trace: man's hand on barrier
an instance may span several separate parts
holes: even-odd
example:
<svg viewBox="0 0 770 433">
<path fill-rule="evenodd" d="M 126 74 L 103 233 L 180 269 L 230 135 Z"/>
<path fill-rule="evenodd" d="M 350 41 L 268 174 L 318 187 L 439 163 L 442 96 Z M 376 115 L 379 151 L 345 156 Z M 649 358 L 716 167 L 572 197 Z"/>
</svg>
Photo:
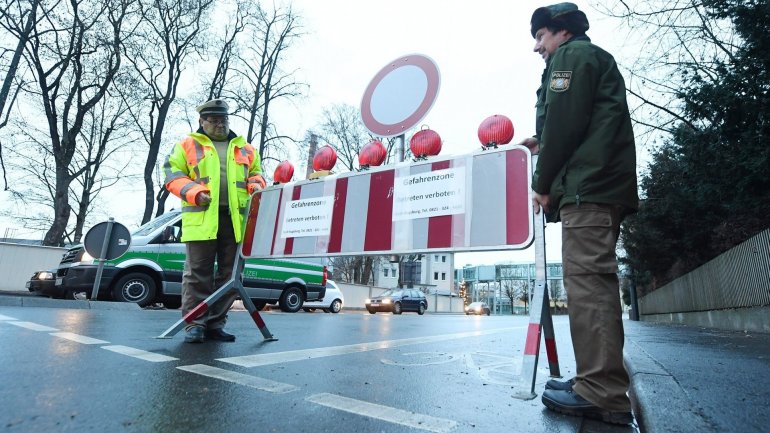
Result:
<svg viewBox="0 0 770 433">
<path fill-rule="evenodd" d="M 545 213 L 550 213 L 550 196 L 547 194 L 540 194 L 533 191 L 532 205 L 534 210 L 535 214 L 539 214 L 541 205 Z"/>
</svg>

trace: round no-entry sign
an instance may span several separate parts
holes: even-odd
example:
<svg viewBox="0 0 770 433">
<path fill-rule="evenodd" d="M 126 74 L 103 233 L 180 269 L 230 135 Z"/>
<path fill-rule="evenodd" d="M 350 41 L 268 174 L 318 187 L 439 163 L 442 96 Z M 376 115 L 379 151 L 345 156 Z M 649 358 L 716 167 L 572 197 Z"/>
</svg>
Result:
<svg viewBox="0 0 770 433">
<path fill-rule="evenodd" d="M 438 67 L 429 57 L 417 53 L 402 57 L 390 62 L 377 73 L 366 88 L 361 104 L 361 117 L 366 128 L 374 135 L 380 137 L 390 137 L 400 135 L 410 128 L 418 124 L 430 110 L 437 96 L 440 84 L 440 77 Z"/>
</svg>

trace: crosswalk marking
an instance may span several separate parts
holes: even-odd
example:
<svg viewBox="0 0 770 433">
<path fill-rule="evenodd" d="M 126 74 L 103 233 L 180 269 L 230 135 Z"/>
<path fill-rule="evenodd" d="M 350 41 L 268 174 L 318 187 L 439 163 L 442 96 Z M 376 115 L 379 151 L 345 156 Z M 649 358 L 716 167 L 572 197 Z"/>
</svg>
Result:
<svg viewBox="0 0 770 433">
<path fill-rule="evenodd" d="M 308 396 L 306 400 L 320 405 L 343 411 L 410 427 L 437 433 L 446 433 L 454 430 L 459 423 L 448 419 L 439 418 L 355 399 L 327 393 L 321 393 Z"/>
<path fill-rule="evenodd" d="M 102 346 L 102 348 L 113 352 L 140 359 L 151 362 L 165 362 L 178 360 L 178 358 L 168 356 L 121 345 L 112 345 L 110 346 Z"/>
<path fill-rule="evenodd" d="M 35 331 L 39 331 L 50 332 L 59 331 L 59 329 L 46 326 L 31 322 L 21 321 L 8 321 L 7 323 L 17 326 Z"/>
<path fill-rule="evenodd" d="M 410 338 L 397 340 L 388 340 L 357 344 L 291 351 L 222 358 L 217 360 L 245 367 L 254 367 L 331 356 L 363 352 L 419 344 L 423 344 L 484 335 L 506 332 L 517 329 L 525 329 L 525 326 L 466 332 L 423 337 Z"/>
<path fill-rule="evenodd" d="M 298 389 L 295 385 L 278 382 L 263 378 L 248 375 L 207 365 L 199 364 L 194 365 L 180 366 L 176 367 L 181 370 L 190 372 L 204 376 L 218 379 L 273 393 L 286 393 L 294 391 Z"/>
<path fill-rule="evenodd" d="M 50 334 L 50 335 L 69 340 L 79 343 L 84 344 L 107 344 L 110 342 L 102 340 L 89 337 L 73 333 L 67 332 L 55 332 Z"/>
</svg>

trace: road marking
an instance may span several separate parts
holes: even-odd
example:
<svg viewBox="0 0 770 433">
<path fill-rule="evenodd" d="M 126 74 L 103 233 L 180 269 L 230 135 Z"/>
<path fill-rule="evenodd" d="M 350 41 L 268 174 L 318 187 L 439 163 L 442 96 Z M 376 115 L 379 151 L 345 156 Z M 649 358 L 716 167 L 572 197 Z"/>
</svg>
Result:
<svg viewBox="0 0 770 433">
<path fill-rule="evenodd" d="M 0 314 L 0 321 L 4 321 L 17 320 L 17 319 L 7 316 Z"/>
<path fill-rule="evenodd" d="M 423 430 L 439 433 L 444 433 L 452 431 L 459 423 L 451 420 L 429 416 L 382 405 L 372 403 L 327 393 L 322 393 L 309 396 L 306 400 L 320 405 L 351 413 L 381 420 L 392 423 Z"/>
<path fill-rule="evenodd" d="M 8 321 L 7 323 L 35 331 L 44 331 L 48 332 L 59 331 L 59 329 L 46 326 L 38 324 L 32 322 L 20 321 Z"/>
<path fill-rule="evenodd" d="M 220 361 L 245 367 L 254 367 L 302 360 L 370 351 L 419 344 L 423 344 L 498 333 L 519 329 L 526 329 L 526 326 L 458 333 L 433 336 L 410 338 L 398 340 L 388 340 L 366 343 L 311 349 L 241 356 L 216 359 Z"/>
<path fill-rule="evenodd" d="M 178 358 L 171 357 L 126 346 L 118 345 L 112 345 L 110 346 L 102 346 L 102 348 L 117 353 L 152 362 L 164 362 L 178 360 Z"/>
<path fill-rule="evenodd" d="M 190 372 L 204 376 L 210 377 L 269 392 L 276 393 L 286 393 L 294 391 L 298 389 L 296 386 L 236 372 L 202 364 L 196 364 L 194 365 L 180 366 L 176 367 L 181 370 Z"/>
<path fill-rule="evenodd" d="M 51 335 L 62 338 L 83 344 L 107 344 L 110 342 L 81 335 L 68 332 L 57 332 L 49 334 Z"/>
</svg>

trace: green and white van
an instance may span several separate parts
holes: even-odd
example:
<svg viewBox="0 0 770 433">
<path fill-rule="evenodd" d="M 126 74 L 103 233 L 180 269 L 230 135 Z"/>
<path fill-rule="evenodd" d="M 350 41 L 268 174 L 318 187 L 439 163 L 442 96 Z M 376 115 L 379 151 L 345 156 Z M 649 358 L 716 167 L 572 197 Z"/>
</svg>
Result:
<svg viewBox="0 0 770 433">
<path fill-rule="evenodd" d="M 142 226 L 132 233 L 131 244 L 127 252 L 117 259 L 105 262 L 98 294 L 98 300 L 112 300 L 138 303 L 141 307 L 161 302 L 168 308 L 179 308 L 181 304 L 181 286 L 185 255 L 185 244 L 181 242 L 181 211 L 173 210 Z M 323 300 L 328 272 L 321 259 L 286 260 L 282 259 L 248 259 L 244 262 L 243 285 L 259 310 L 267 304 L 277 303 L 284 312 L 295 312 L 301 309 L 304 301 Z M 81 244 L 68 250 L 56 270 L 55 289 L 69 298 L 76 298 L 83 293 L 90 298 L 98 265 Z"/>
</svg>

